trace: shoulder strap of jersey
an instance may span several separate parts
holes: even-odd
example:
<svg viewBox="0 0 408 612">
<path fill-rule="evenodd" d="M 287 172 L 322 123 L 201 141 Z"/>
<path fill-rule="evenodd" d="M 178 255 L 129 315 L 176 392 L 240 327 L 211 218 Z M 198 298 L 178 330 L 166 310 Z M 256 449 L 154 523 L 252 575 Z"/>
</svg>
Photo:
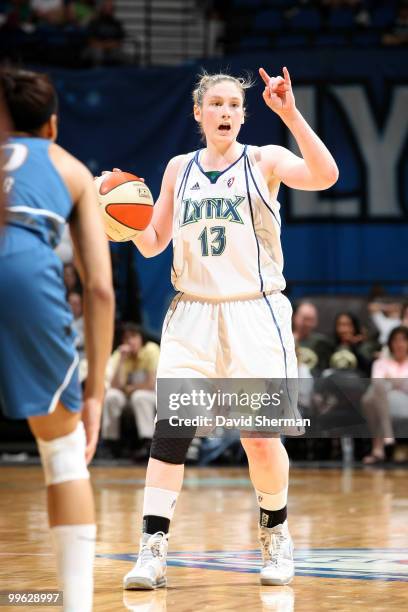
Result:
<svg viewBox="0 0 408 612">
<path fill-rule="evenodd" d="M 184 159 L 180 165 L 177 176 L 176 180 L 176 184 L 177 196 L 178 198 L 182 191 L 184 192 L 185 185 L 193 163 L 196 155 L 196 151 L 188 153 L 184 157 Z"/>
<path fill-rule="evenodd" d="M 260 160 L 261 155 L 259 146 L 247 145 L 247 150 L 246 148 L 248 159 L 252 166 L 256 165 Z"/>
</svg>

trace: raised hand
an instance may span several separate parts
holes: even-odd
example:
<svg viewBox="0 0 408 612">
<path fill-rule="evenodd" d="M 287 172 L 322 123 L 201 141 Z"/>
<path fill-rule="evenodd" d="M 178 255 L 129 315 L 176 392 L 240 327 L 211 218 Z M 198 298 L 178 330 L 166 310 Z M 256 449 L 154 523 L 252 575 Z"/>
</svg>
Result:
<svg viewBox="0 0 408 612">
<path fill-rule="evenodd" d="M 283 67 L 283 76 L 270 77 L 266 71 L 261 67 L 259 70 L 260 75 L 265 84 L 265 88 L 263 94 L 264 101 L 268 107 L 279 115 L 282 119 L 287 118 L 296 111 L 295 100 L 292 89 L 290 77 L 289 73 L 286 67 Z"/>
</svg>

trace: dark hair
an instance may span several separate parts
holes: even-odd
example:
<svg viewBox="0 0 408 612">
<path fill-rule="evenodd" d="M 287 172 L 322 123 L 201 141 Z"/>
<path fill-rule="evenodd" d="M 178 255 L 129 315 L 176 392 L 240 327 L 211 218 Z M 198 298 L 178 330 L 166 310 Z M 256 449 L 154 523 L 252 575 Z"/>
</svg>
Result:
<svg viewBox="0 0 408 612">
<path fill-rule="evenodd" d="M 56 114 L 58 110 L 58 100 L 56 91 L 50 79 L 46 74 L 10 68 L 3 68 L 0 72 L 0 87 L 3 91 L 4 100 L 6 105 L 15 131 L 27 132 L 33 134 L 41 128 L 50 118 L 52 114 Z"/>
<path fill-rule="evenodd" d="M 408 308 L 408 302 L 404 302 L 401 307 L 401 318 L 404 318 L 405 314 L 405 312 Z"/>
<path fill-rule="evenodd" d="M 337 333 L 337 324 L 340 317 L 344 316 L 348 317 L 351 321 L 354 329 L 354 334 L 357 335 L 361 333 L 361 327 L 360 322 L 356 315 L 348 311 L 344 311 L 346 312 L 341 312 L 336 315 L 335 320 L 335 336 L 336 342 L 340 342 L 340 339 Z"/>
<path fill-rule="evenodd" d="M 121 332 L 122 338 L 125 333 L 127 333 L 131 335 L 140 335 L 142 339 L 143 346 L 146 342 L 145 333 L 142 327 L 142 326 L 132 322 L 124 322 L 121 328 Z"/>
<path fill-rule="evenodd" d="M 387 345 L 389 350 L 391 354 L 393 354 L 392 349 L 392 344 L 396 336 L 400 334 L 404 336 L 407 341 L 408 341 L 408 328 L 404 326 L 398 326 L 393 329 L 390 333 L 387 341 Z"/>
</svg>

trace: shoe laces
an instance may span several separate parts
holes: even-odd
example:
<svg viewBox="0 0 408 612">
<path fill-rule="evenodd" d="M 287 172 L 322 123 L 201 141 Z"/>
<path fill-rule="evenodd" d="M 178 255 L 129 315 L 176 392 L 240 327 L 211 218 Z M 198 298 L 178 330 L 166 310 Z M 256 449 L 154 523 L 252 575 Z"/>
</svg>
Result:
<svg viewBox="0 0 408 612">
<path fill-rule="evenodd" d="M 163 532 L 159 531 L 149 537 L 149 538 L 142 546 L 139 554 L 140 558 L 142 564 L 147 562 L 157 557 L 162 559 L 163 555 L 162 544 L 163 540 L 166 536 Z"/>
<path fill-rule="evenodd" d="M 286 537 L 283 531 L 280 529 L 276 532 L 268 530 L 262 530 L 261 535 L 261 542 L 263 549 L 263 555 L 264 561 L 268 564 L 278 565 L 279 561 L 280 561 L 283 554 L 282 550 L 283 546 L 286 541 Z"/>
</svg>

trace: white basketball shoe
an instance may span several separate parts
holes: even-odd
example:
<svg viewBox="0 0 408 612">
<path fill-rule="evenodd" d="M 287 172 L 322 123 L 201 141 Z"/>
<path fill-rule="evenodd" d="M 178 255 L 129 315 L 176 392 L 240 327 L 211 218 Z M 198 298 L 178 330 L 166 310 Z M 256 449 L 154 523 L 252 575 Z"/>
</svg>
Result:
<svg viewBox="0 0 408 612">
<path fill-rule="evenodd" d="M 289 584 L 294 576 L 293 543 L 288 530 L 287 520 L 285 522 L 272 528 L 259 527 L 259 537 L 263 561 L 264 564 L 261 570 L 260 579 L 262 585 L 272 585 L 281 586 Z"/>
<path fill-rule="evenodd" d="M 166 559 L 168 547 L 168 535 L 162 532 L 158 532 L 152 535 L 148 534 L 143 534 L 140 541 L 140 549 L 136 564 L 125 576 L 123 582 L 124 589 L 137 589 L 150 590 L 166 586 Z"/>
</svg>

